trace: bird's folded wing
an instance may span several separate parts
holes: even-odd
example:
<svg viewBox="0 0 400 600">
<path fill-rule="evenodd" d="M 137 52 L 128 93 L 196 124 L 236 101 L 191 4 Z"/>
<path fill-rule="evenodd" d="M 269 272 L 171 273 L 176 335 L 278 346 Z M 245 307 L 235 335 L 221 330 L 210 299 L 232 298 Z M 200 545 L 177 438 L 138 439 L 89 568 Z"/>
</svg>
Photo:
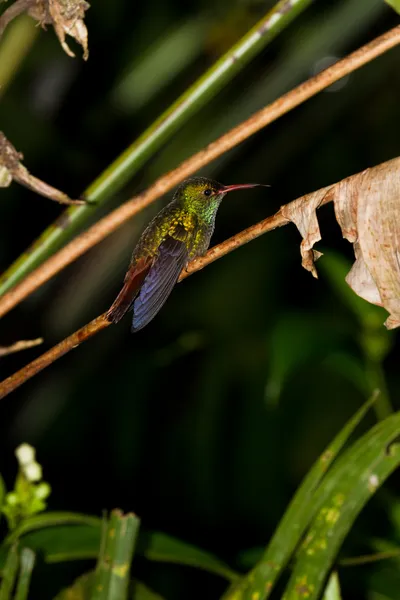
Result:
<svg viewBox="0 0 400 600">
<path fill-rule="evenodd" d="M 114 323 L 118 323 L 131 307 L 140 287 L 145 279 L 154 261 L 154 257 L 143 257 L 134 262 L 130 267 L 126 275 L 123 287 L 107 313 L 107 318 Z"/>
<path fill-rule="evenodd" d="M 177 281 L 182 270 L 187 264 L 189 255 L 187 246 L 184 241 L 177 240 L 171 237 L 167 237 L 160 245 L 157 255 L 146 275 L 142 285 L 140 291 L 133 304 L 133 310 L 132 331 L 137 331 L 142 328 L 150 322 L 162 307 Z"/>
</svg>

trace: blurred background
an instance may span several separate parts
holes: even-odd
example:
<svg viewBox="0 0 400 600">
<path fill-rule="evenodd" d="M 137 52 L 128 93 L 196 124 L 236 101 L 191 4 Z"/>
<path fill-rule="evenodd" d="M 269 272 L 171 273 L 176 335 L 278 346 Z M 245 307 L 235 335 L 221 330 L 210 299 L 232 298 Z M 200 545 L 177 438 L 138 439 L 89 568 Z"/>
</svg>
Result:
<svg viewBox="0 0 400 600">
<path fill-rule="evenodd" d="M 74 351 L 8 397 L 0 404 L 0 471 L 11 487 L 16 468 L 13 451 L 22 441 L 34 444 L 52 490 L 50 509 L 96 513 L 116 507 L 139 514 L 144 529 L 165 531 L 216 554 L 238 570 L 249 568 L 268 540 L 298 484 L 320 452 L 377 385 L 383 390 L 381 417 L 387 404 L 398 410 L 400 401 L 399 337 L 383 328 L 386 312 L 356 298 L 343 281 L 353 259 L 352 246 L 342 239 L 331 205 L 319 210 L 324 257 L 318 262 L 319 280 L 301 268 L 298 231 L 291 225 L 268 234 L 225 257 L 178 285 L 161 313 L 147 328 L 132 337 L 128 317 Z M 134 2 L 93 2 L 85 20 L 89 31 L 89 62 L 80 60 L 81 49 L 70 42 L 79 59 L 65 56 L 51 28 L 45 33 L 26 17 L 11 25 L 0 45 L 0 93 L 1 129 L 23 155 L 30 172 L 75 197 L 176 98 L 273 5 L 272 0 L 214 0 Z M 275 212 L 283 203 L 399 155 L 400 52 L 398 47 L 325 91 L 200 172 L 227 184 L 252 181 L 271 184 L 271 188 L 241 192 L 224 200 L 218 215 L 213 245 Z M 122 191 L 96 213 L 95 220 L 142 189 L 180 161 L 314 73 L 400 22 L 395 12 L 379 0 L 317 0 L 163 146 Z M 108 308 L 119 290 L 135 241 L 148 220 L 167 201 L 164 197 L 41 288 L 2 320 L 0 344 L 44 336 L 46 349 Z M 61 211 L 59 206 L 15 184 L 0 193 L 0 271 L 5 270 Z M 347 556 L 373 551 L 376 536 L 400 543 L 399 478 L 395 474 L 364 511 L 341 552 Z M 187 568 L 139 562 L 136 569 L 168 600 L 218 598 L 226 585 L 221 579 Z M 377 600 L 400 598 L 400 575 L 396 561 L 341 570 L 344 598 Z M 51 567 L 44 593 L 39 569 L 36 582 L 44 600 L 89 567 L 82 563 Z M 0 360 L 1 380 L 42 352 L 34 349 Z M 27 55 L 13 67 L 18 51 Z"/>
</svg>

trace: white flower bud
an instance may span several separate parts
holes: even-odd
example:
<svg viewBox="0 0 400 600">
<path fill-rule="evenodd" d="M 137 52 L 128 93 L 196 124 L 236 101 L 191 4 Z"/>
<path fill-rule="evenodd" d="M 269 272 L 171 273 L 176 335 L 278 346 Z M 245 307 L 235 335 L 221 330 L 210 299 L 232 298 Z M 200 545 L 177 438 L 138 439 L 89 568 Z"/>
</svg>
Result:
<svg viewBox="0 0 400 600">
<path fill-rule="evenodd" d="M 35 460 L 35 450 L 30 444 L 24 443 L 19 446 L 15 451 L 15 454 L 19 463 L 21 467 L 30 463 Z"/>
<path fill-rule="evenodd" d="M 43 500 L 49 496 L 51 492 L 51 490 L 50 485 L 46 482 L 42 482 L 36 486 L 35 493 L 36 498 Z"/>
<path fill-rule="evenodd" d="M 31 482 L 40 481 L 42 477 L 42 468 L 40 464 L 35 461 L 32 462 L 26 465 L 24 465 L 23 470 L 25 476 L 27 480 Z"/>
</svg>

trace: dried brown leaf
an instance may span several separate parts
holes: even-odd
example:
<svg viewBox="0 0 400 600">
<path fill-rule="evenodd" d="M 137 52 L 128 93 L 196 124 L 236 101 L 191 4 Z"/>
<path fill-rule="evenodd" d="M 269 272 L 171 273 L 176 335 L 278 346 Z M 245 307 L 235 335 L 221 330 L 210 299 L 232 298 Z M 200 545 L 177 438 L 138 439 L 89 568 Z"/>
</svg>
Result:
<svg viewBox="0 0 400 600">
<path fill-rule="evenodd" d="M 86 61 L 88 57 L 88 34 L 86 26 L 84 22 L 85 11 L 90 7 L 89 3 L 84 0 L 17 0 L 0 16 L 0 35 L 11 21 L 21 13 L 26 12 L 33 18 L 38 21 L 43 28 L 47 25 L 52 25 L 64 51 L 71 57 L 75 56 L 65 41 L 66 34 L 72 37 L 82 46 L 84 52 L 83 57 Z"/>
<path fill-rule="evenodd" d="M 63 204 L 71 205 L 72 204 L 84 204 L 85 202 L 81 200 L 73 200 L 64 193 L 30 174 L 26 168 L 21 162 L 23 155 L 19 153 L 2 132 L 0 132 L 0 187 L 8 187 L 13 180 L 43 196 Z"/>
<path fill-rule="evenodd" d="M 318 207 L 329 199 L 333 200 L 337 219 L 344 237 L 353 244 L 356 260 L 345 280 L 359 296 L 372 303 L 384 307 L 390 314 L 384 325 L 389 329 L 400 326 L 400 157 L 346 179 L 326 190 L 320 190 L 304 197 L 282 208 L 282 214 L 296 224 L 303 238 L 301 245 L 302 265 L 316 276 L 313 245 L 321 239 L 316 213 Z"/>
<path fill-rule="evenodd" d="M 28 13 L 40 23 L 44 27 L 48 24 L 53 25 L 62 47 L 69 56 L 74 57 L 75 55 L 71 50 L 65 41 L 66 34 L 72 37 L 83 47 L 84 52 L 83 57 L 86 61 L 88 57 L 88 34 L 86 26 L 84 22 L 85 11 L 90 7 L 89 3 L 84 0 L 36 0 L 28 10 Z"/>
<path fill-rule="evenodd" d="M 302 259 L 302 265 L 305 269 L 310 271 L 315 278 L 318 277 L 314 262 L 323 254 L 313 249 L 314 244 L 321 240 L 321 236 L 317 218 L 316 210 L 324 200 L 329 191 L 322 189 L 298 199 L 280 208 L 283 216 L 295 224 L 303 237 L 300 248 Z"/>
</svg>

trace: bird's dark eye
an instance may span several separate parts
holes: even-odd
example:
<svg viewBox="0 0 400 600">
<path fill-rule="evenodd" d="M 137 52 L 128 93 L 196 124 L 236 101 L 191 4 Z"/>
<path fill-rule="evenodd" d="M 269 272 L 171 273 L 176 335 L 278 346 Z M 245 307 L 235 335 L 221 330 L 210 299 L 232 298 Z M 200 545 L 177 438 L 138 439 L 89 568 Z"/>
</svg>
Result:
<svg viewBox="0 0 400 600">
<path fill-rule="evenodd" d="M 208 189 L 205 189 L 203 193 L 204 193 L 205 196 L 210 196 L 212 194 L 212 190 L 210 188 L 206 188 Z"/>
</svg>

